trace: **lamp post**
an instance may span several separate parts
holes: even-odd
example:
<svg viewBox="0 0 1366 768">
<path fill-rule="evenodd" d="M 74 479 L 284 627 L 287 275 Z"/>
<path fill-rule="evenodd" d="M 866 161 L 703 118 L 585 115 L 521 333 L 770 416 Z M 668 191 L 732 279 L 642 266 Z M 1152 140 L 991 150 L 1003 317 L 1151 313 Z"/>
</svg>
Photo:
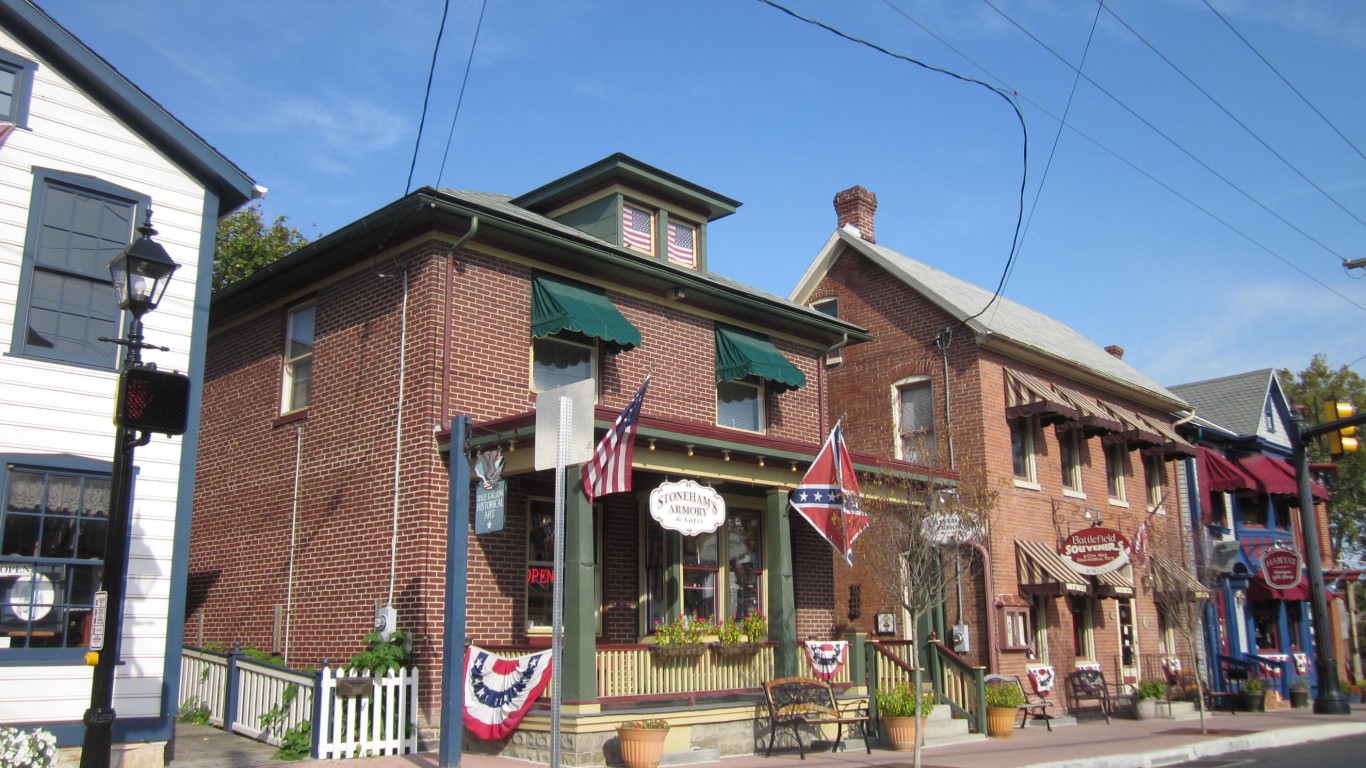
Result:
<svg viewBox="0 0 1366 768">
<path fill-rule="evenodd" d="M 158 305 L 177 265 L 161 245 L 152 240 L 151 209 L 139 229 L 140 237 L 108 263 L 119 307 L 133 316 L 125 339 L 99 338 L 103 341 L 128 347 L 121 369 L 116 437 L 111 483 L 110 517 L 106 532 L 101 592 L 97 594 L 92 619 L 92 642 L 85 663 L 94 666 L 90 706 L 84 714 L 85 732 L 80 762 L 81 768 L 109 768 L 113 726 L 116 716 L 112 705 L 115 668 L 119 659 L 121 627 L 127 572 L 128 544 L 132 503 L 133 449 L 149 442 L 151 434 L 123 424 L 126 379 L 129 371 L 141 368 L 141 349 L 168 349 L 143 343 L 142 316 Z M 99 616 L 102 603 L 105 607 L 104 616 Z"/>
</svg>

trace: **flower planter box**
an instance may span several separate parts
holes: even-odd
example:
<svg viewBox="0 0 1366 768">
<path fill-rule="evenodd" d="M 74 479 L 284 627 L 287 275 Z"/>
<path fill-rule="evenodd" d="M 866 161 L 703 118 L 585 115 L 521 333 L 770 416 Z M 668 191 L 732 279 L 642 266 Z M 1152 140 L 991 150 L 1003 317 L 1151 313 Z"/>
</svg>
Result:
<svg viewBox="0 0 1366 768">
<path fill-rule="evenodd" d="M 700 657 L 706 650 L 707 644 L 699 643 L 691 644 L 669 645 L 656 645 L 650 646 L 650 652 L 657 659 L 665 660 L 682 659 L 694 660 Z"/>
<path fill-rule="evenodd" d="M 761 646 L 748 643 L 726 644 L 717 643 L 710 647 L 714 655 L 721 659 L 746 659 L 751 658 L 758 654 Z"/>
</svg>

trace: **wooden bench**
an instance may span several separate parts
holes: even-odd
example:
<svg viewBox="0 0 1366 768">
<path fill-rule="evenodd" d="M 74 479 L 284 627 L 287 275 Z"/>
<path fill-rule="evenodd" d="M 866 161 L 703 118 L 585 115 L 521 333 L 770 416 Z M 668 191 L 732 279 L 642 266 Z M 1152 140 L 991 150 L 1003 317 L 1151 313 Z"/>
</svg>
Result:
<svg viewBox="0 0 1366 768">
<path fill-rule="evenodd" d="M 1082 702 L 1093 701 L 1098 703 L 1105 718 L 1107 725 L 1110 721 L 1110 716 L 1112 712 L 1112 703 L 1108 686 L 1103 673 L 1098 670 L 1088 669 L 1075 670 L 1067 675 L 1067 681 L 1069 700 L 1069 707 L 1075 712 Z"/>
<path fill-rule="evenodd" d="M 1044 719 L 1048 729 L 1051 733 L 1051 722 L 1052 716 L 1047 713 L 1047 707 L 1054 706 L 1053 702 L 1045 698 L 1032 696 L 1022 684 L 1018 676 L 1008 676 L 996 674 L 985 675 L 984 681 L 987 686 L 994 683 L 1014 686 L 1020 691 L 1025 703 L 1017 706 L 1017 710 L 1021 713 L 1020 729 L 1025 728 L 1030 717 L 1037 719 Z"/>
<path fill-rule="evenodd" d="M 801 677 L 788 677 L 771 680 L 763 684 L 769 714 L 770 736 L 766 756 L 770 756 L 779 729 L 790 728 L 796 740 L 801 760 L 806 757 L 800 729 L 805 726 L 837 725 L 837 737 L 832 751 L 839 751 L 845 727 L 863 737 L 866 750 L 871 755 L 871 746 L 868 731 L 868 714 L 866 705 L 861 702 L 850 702 L 842 707 L 836 700 L 831 686 L 826 682 L 815 678 Z"/>
</svg>

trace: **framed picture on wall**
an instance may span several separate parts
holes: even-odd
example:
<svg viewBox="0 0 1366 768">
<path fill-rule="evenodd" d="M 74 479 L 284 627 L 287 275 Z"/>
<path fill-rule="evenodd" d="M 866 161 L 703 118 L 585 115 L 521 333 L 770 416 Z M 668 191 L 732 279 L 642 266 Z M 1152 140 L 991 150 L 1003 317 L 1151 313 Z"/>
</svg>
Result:
<svg viewBox="0 0 1366 768">
<path fill-rule="evenodd" d="M 895 622 L 893 613 L 878 613 L 876 619 L 876 629 L 878 634 L 893 634 L 895 631 Z"/>
</svg>

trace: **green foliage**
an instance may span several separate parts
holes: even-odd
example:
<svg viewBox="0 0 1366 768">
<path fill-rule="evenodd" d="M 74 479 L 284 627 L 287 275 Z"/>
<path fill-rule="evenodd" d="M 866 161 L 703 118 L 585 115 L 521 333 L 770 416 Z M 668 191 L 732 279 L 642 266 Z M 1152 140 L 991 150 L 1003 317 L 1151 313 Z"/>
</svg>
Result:
<svg viewBox="0 0 1366 768">
<path fill-rule="evenodd" d="M 985 686 L 984 700 L 988 708 L 1015 708 L 1025 703 L 1024 693 L 1016 682 L 995 681 Z"/>
<path fill-rule="evenodd" d="M 768 624 L 766 616 L 758 610 L 751 610 L 750 613 L 741 619 L 741 624 L 744 631 L 748 638 L 749 642 L 756 643 L 760 642 L 767 632 Z"/>
<path fill-rule="evenodd" d="M 281 744 L 274 755 L 275 759 L 290 761 L 303 759 L 310 756 L 311 746 L 311 721 L 304 721 L 288 729 L 281 738 Z"/>
<path fill-rule="evenodd" d="M 716 626 L 716 632 L 718 640 L 721 644 L 731 645 L 739 643 L 743 634 L 741 626 L 732 618 Z"/>
<path fill-rule="evenodd" d="M 1162 698 L 1166 693 L 1166 685 L 1164 681 L 1157 679 L 1148 678 L 1140 681 L 1136 690 L 1136 696 L 1140 699 L 1155 699 Z"/>
<path fill-rule="evenodd" d="M 917 699 L 911 686 L 905 682 L 900 682 L 888 688 L 878 690 L 876 698 L 878 714 L 883 717 L 928 717 L 933 711 L 934 697 L 931 692 L 922 693 L 919 697 L 919 707 L 917 712 Z"/>
<path fill-rule="evenodd" d="M 1297 677 L 1290 683 L 1290 690 L 1306 691 L 1310 690 L 1310 684 L 1307 678 L 1301 677 Z"/>
<path fill-rule="evenodd" d="M 666 720 L 658 718 L 652 719 L 645 719 L 626 721 L 620 724 L 618 728 L 633 730 L 666 730 L 670 728 L 670 723 Z"/>
<path fill-rule="evenodd" d="M 241 653 L 251 660 L 276 666 L 284 666 L 284 662 L 281 656 L 264 651 L 249 645 L 241 647 Z"/>
<path fill-rule="evenodd" d="M 366 635 L 368 649 L 355 655 L 343 668 L 351 670 L 367 670 L 376 675 L 412 668 L 414 664 L 410 648 L 411 644 L 411 634 L 400 630 L 389 633 L 372 632 Z"/>
<path fill-rule="evenodd" d="M 1264 683 L 1260 678 L 1254 677 L 1250 677 L 1243 686 L 1243 692 L 1254 693 L 1264 691 Z"/>
<path fill-rule="evenodd" d="M 691 615 L 681 615 L 666 623 L 655 622 L 654 626 L 657 645 L 682 645 L 700 643 L 702 639 L 717 630 L 707 618 Z"/>
<path fill-rule="evenodd" d="M 1366 450 L 1345 454 L 1337 463 L 1338 469 L 1336 477 L 1330 476 L 1326 482 L 1332 496 L 1327 506 L 1329 523 L 1335 557 L 1347 552 L 1359 552 L 1366 548 Z M 1279 370 L 1278 375 L 1287 394 L 1295 404 L 1304 406 L 1307 419 L 1312 424 L 1322 423 L 1322 404 L 1328 401 L 1349 402 L 1355 405 L 1361 414 L 1366 406 L 1366 380 L 1347 367 L 1331 368 L 1325 355 L 1319 354 L 1313 357 L 1309 367 L 1295 374 L 1286 369 Z M 1322 440 L 1310 440 L 1309 446 L 1311 461 L 1325 462 L 1330 460 Z"/>
<path fill-rule="evenodd" d="M 234 212 L 220 221 L 217 229 L 212 288 L 216 290 L 246 277 L 271 264 L 309 242 L 302 233 L 287 224 L 287 216 L 277 216 L 272 224 L 266 225 L 259 205 L 253 204 Z"/>
<path fill-rule="evenodd" d="M 210 716 L 210 710 L 208 706 L 196 698 L 191 698 L 181 704 L 179 711 L 179 721 L 191 725 L 208 725 Z"/>
<path fill-rule="evenodd" d="M 263 731 L 270 731 L 282 725 L 290 705 L 298 697 L 299 687 L 297 683 L 290 683 L 283 689 L 281 702 L 265 712 L 259 718 L 259 725 Z"/>
</svg>

